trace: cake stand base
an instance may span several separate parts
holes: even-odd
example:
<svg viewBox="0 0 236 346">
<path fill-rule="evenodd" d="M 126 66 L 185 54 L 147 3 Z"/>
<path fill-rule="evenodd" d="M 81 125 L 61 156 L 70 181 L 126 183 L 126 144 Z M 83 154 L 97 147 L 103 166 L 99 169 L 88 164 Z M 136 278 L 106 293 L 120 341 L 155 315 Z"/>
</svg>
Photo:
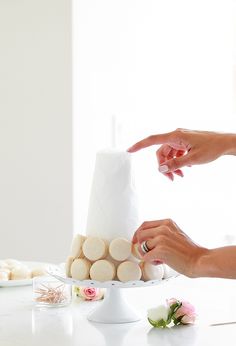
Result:
<svg viewBox="0 0 236 346">
<path fill-rule="evenodd" d="M 89 321 L 107 324 L 114 324 L 134 322 L 141 320 L 142 318 L 125 300 L 121 291 L 124 288 L 147 287 L 165 283 L 172 278 L 174 278 L 180 274 L 175 272 L 167 278 L 160 280 L 156 280 L 142 281 L 142 280 L 123 282 L 114 280 L 110 281 L 103 282 L 92 280 L 82 280 L 82 281 L 70 278 L 65 275 L 64 267 L 52 265 L 47 268 L 48 274 L 61 281 L 69 285 L 82 286 L 87 287 L 106 288 L 107 290 L 103 302 L 98 303 L 101 305 L 89 314 L 88 319 Z"/>
<path fill-rule="evenodd" d="M 127 303 L 123 297 L 122 289 L 115 287 L 117 288 L 108 287 L 104 299 L 100 306 L 91 312 L 88 316 L 88 320 L 93 322 L 104 323 L 114 324 L 119 323 L 123 323 L 134 322 L 139 321 L 142 317 Z"/>
</svg>

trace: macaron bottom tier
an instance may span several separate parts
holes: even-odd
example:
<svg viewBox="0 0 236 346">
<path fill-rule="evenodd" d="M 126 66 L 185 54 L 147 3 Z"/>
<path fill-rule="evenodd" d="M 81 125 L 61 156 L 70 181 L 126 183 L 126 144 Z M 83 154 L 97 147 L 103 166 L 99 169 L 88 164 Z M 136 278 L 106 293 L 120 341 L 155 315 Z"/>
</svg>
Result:
<svg viewBox="0 0 236 346">
<path fill-rule="evenodd" d="M 98 237 L 86 237 L 78 233 L 73 239 L 70 253 L 66 260 L 65 267 L 67 277 L 77 280 L 94 280 L 102 282 L 116 280 L 123 282 L 141 280 L 145 281 L 154 280 L 161 280 L 166 279 L 176 274 L 172 269 L 165 264 L 154 265 L 148 262 L 143 261 L 137 246 L 135 246 L 128 240 L 124 238 L 116 238 L 109 242 L 108 241 Z"/>
</svg>

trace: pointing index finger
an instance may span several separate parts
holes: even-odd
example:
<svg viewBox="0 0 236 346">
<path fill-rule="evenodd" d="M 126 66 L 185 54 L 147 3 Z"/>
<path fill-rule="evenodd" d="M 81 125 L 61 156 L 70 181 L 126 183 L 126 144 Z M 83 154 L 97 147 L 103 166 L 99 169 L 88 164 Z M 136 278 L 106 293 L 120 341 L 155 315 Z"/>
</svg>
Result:
<svg viewBox="0 0 236 346">
<path fill-rule="evenodd" d="M 152 135 L 136 143 L 127 150 L 128 152 L 132 153 L 140 150 L 147 147 L 154 145 L 166 143 L 170 142 L 170 141 L 172 138 L 173 131 L 168 133 L 153 135 Z"/>
</svg>

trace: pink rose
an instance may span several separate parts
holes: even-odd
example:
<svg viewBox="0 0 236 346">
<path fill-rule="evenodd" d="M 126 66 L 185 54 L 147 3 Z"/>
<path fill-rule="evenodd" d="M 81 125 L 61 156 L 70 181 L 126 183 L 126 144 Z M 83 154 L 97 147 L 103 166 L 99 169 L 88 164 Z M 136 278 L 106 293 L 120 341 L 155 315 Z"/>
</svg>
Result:
<svg viewBox="0 0 236 346">
<path fill-rule="evenodd" d="M 184 324 L 193 324 L 195 321 L 197 315 L 195 310 L 194 306 L 190 304 L 190 303 L 186 301 L 182 301 L 182 304 L 178 310 L 176 311 L 175 316 L 177 318 L 183 316 L 181 320 L 181 323 Z"/>
<path fill-rule="evenodd" d="M 177 303 L 178 302 L 180 302 L 175 298 L 171 298 L 166 300 L 168 305 L 170 306 Z"/>
<path fill-rule="evenodd" d="M 180 301 L 175 298 L 172 298 L 167 300 L 167 303 L 170 307 L 177 303 L 178 303 L 181 305 L 174 311 L 173 318 L 175 320 L 179 319 L 177 320 L 182 324 L 193 324 L 195 321 L 197 314 L 196 315 L 195 307 L 188 302 L 186 301 Z M 181 317 L 182 315 L 182 319 Z"/>
<path fill-rule="evenodd" d="M 104 294 L 103 290 L 99 289 L 100 288 L 86 287 L 79 287 L 78 292 L 78 294 L 82 299 L 92 301 L 99 300 L 103 298 Z"/>
</svg>

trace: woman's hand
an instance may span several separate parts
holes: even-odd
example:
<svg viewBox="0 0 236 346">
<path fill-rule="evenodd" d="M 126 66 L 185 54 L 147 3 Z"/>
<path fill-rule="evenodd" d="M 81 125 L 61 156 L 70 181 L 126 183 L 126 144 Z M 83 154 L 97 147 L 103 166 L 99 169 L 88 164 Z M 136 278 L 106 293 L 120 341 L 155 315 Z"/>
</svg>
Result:
<svg viewBox="0 0 236 346">
<path fill-rule="evenodd" d="M 128 152 L 135 152 L 139 150 L 153 145 L 162 144 L 161 147 L 157 150 L 156 154 L 159 166 L 159 171 L 172 180 L 174 180 L 174 174 L 181 176 L 184 176 L 181 167 L 207 163 L 212 161 L 225 154 L 232 154 L 236 155 L 236 134 L 227 134 L 203 131 L 195 131 L 183 129 L 178 129 L 172 132 L 150 136 L 138 142 L 128 149 Z"/>
<path fill-rule="evenodd" d="M 199 246 L 192 241 L 177 225 L 176 223 L 168 219 L 166 220 L 161 220 L 145 222 L 141 225 L 135 233 L 133 239 L 133 243 L 139 243 L 140 246 L 143 241 L 145 241 L 150 251 L 144 255 L 142 259 L 152 263 L 156 261 L 160 261 L 165 263 L 180 273 L 190 277 L 194 277 L 198 276 L 202 269 L 198 267 L 202 256 L 207 255 L 209 250 Z"/>
</svg>

